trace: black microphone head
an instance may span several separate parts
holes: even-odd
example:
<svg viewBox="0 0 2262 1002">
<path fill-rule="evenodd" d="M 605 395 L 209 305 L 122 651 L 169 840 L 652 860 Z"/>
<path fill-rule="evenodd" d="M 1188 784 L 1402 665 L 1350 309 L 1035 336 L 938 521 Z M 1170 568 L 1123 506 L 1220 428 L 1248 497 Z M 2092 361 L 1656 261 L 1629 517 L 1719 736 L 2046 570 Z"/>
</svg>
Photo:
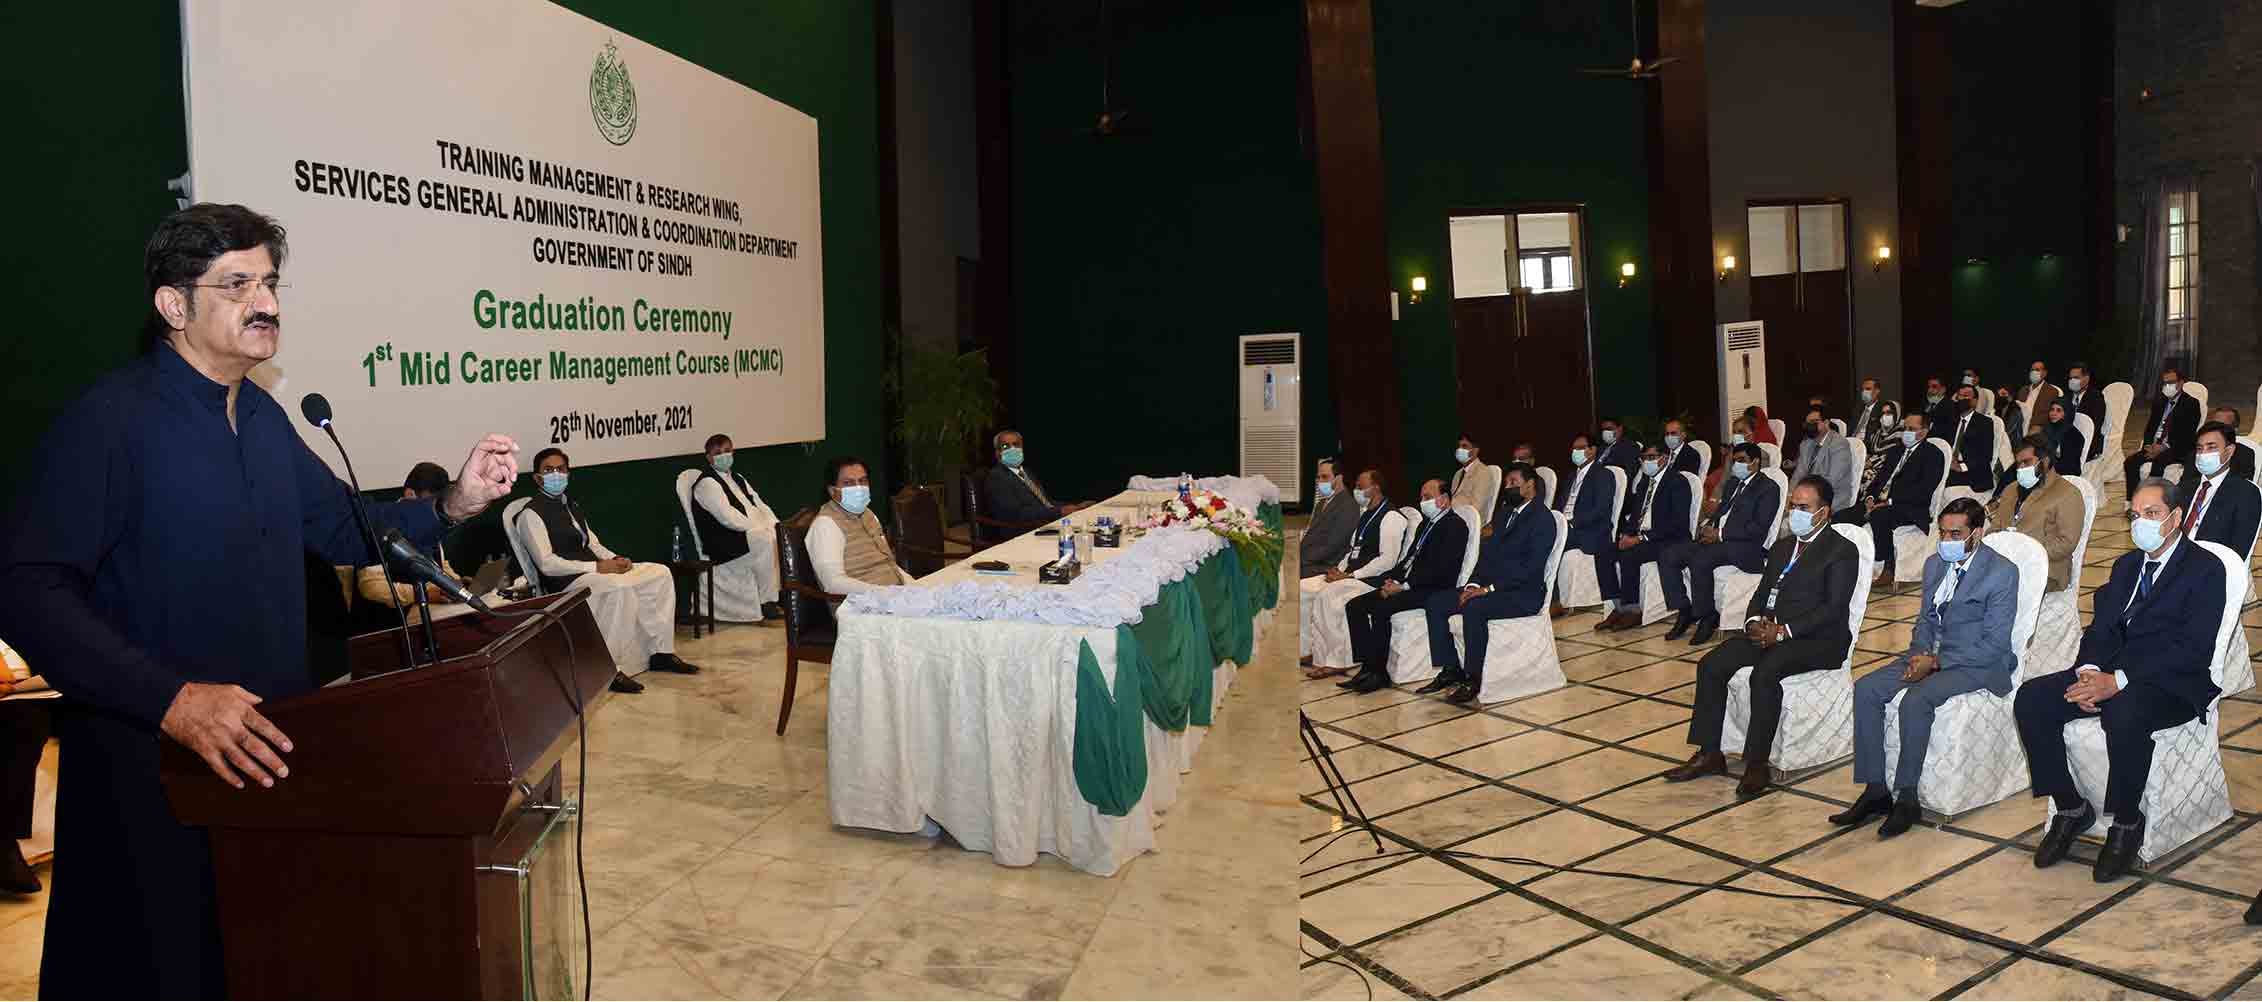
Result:
<svg viewBox="0 0 2262 1002">
<path fill-rule="evenodd" d="M 333 412 L 330 404 L 321 393 L 309 393 L 302 398 L 301 405 L 302 416 L 312 424 L 318 427 L 327 427 L 331 422 Z"/>
</svg>

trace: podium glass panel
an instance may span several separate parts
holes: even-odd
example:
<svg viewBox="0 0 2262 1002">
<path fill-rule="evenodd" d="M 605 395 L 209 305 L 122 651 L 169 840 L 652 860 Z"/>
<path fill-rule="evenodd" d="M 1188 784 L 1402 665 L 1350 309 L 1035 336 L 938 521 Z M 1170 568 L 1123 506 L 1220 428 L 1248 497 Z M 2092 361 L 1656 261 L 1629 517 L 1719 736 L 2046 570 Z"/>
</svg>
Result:
<svg viewBox="0 0 2262 1002">
<path fill-rule="evenodd" d="M 561 806 L 550 811 L 547 823 L 516 866 L 519 894 L 523 998 L 565 1000 L 584 997 L 579 982 L 584 973 L 586 953 L 579 872 L 576 859 L 578 831 L 581 823 L 577 799 L 566 798 Z"/>
</svg>

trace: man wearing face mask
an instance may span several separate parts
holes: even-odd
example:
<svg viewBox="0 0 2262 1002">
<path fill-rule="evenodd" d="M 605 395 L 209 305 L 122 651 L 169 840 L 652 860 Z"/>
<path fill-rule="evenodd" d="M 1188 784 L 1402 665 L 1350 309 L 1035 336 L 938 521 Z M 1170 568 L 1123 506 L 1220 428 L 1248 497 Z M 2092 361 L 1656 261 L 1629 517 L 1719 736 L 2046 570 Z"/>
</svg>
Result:
<svg viewBox="0 0 2262 1002">
<path fill-rule="evenodd" d="M 1625 436 L 1622 423 L 1614 419 L 1604 419 L 1600 424 L 1599 461 L 1602 465 L 1621 469 L 1627 473 L 1629 482 L 1633 479 L 1639 466 L 1642 444 Z"/>
<path fill-rule="evenodd" d="M 2102 433 L 2105 429 L 2107 408 L 2102 387 L 2094 385 L 2092 375 L 2085 363 L 2078 362 L 2068 368 L 2064 399 L 2072 413 L 2088 415 L 2091 419 L 2093 433 L 2086 445 L 2085 462 L 2101 456 L 2105 446 Z"/>
<path fill-rule="evenodd" d="M 1453 475 L 1446 505 L 1449 508 L 1465 504 L 1478 511 L 1484 528 L 1489 528 L 1493 508 L 1497 505 L 1499 489 L 1499 474 L 1481 459 L 1479 447 L 1465 434 L 1458 440 L 1455 452 L 1456 470 Z"/>
<path fill-rule="evenodd" d="M 2232 476 L 2251 480 L 2255 478 L 2256 460 L 2254 450 L 2245 444 L 2236 442 L 2237 431 L 2241 425 L 2241 418 L 2237 408 L 2226 406 L 2212 408 L 2206 421 L 2221 424 L 2233 435 L 2234 444 L 2229 462 L 2229 471 Z M 2194 474 L 2188 467 L 2181 482 L 2189 484 Z"/>
<path fill-rule="evenodd" d="M 1663 423 L 1660 457 L 1662 468 L 1669 472 L 1699 473 L 1702 460 L 1696 449 L 1687 447 L 1684 423 L 1678 419 L 1668 419 Z"/>
<path fill-rule="evenodd" d="M 1606 469 L 1595 461 L 1589 438 L 1582 434 L 1574 437 L 1570 451 L 1571 473 L 1558 488 L 1558 496 L 1554 508 L 1565 515 L 1569 528 L 1565 549 L 1599 556 L 1611 550 L 1610 508 L 1614 499 L 1615 482 Z M 1551 607 L 1551 617 L 1560 618 L 1569 613 L 1559 602 Z"/>
<path fill-rule="evenodd" d="M 588 602 L 616 666 L 641 664 L 654 671 L 689 674 L 700 670 L 673 654 L 676 601 L 672 574 L 664 565 L 632 562 L 606 548 L 568 492 L 571 466 L 565 452 L 553 447 L 538 452 L 534 461 L 538 490 L 511 526 L 534 566 L 526 571 L 539 579 L 546 594 L 578 588 L 588 591 Z M 644 686 L 619 669 L 611 686 L 615 692 L 639 693 Z"/>
<path fill-rule="evenodd" d="M 1893 423 L 1886 412 L 1889 402 L 1882 399 L 1881 384 L 1874 377 L 1862 379 L 1859 396 L 1860 403 L 1849 426 L 1848 437 L 1854 440 L 1872 443 L 1892 428 Z"/>
<path fill-rule="evenodd" d="M 1655 447 L 1647 447 L 1641 455 L 1640 477 L 1633 484 L 1616 530 L 1615 551 L 1601 554 L 1595 566 L 1599 590 L 1610 612 L 1596 627 L 1598 633 L 1638 627 L 1641 622 L 1641 567 L 1656 560 L 1664 548 L 1686 542 L 1690 537 L 1690 496 L 1692 478 L 1664 469 L 1663 454 Z"/>
<path fill-rule="evenodd" d="M 1504 506 L 1498 530 L 1481 544 L 1479 557 L 1467 584 L 1457 591 L 1445 590 L 1432 593 L 1424 605 L 1432 662 L 1441 672 L 1416 694 L 1426 694 L 1452 689 L 1447 701 L 1463 705 L 1479 701 L 1492 621 L 1535 616 L 1545 600 L 1545 568 L 1554 546 L 1556 525 L 1549 512 L 1531 499 L 1536 495 L 1537 477 L 1533 468 L 1516 463 L 1503 474 L 1512 501 Z M 1466 659 L 1455 649 L 1448 620 L 1455 615 L 1461 616 Z"/>
<path fill-rule="evenodd" d="M 2030 536 L 2041 544 L 2048 558 L 2047 591 L 2063 590 L 2078 571 L 2071 566 L 2072 554 L 2083 529 L 2084 502 L 2078 489 L 2052 470 L 2048 439 L 2040 434 L 2027 436 L 2017 450 L 2012 482 L 1994 498 L 1987 511 L 1986 524 L 1998 531 L 2010 531 Z"/>
<path fill-rule="evenodd" d="M 1018 431 L 1008 429 L 993 436 L 993 447 L 998 461 L 984 477 L 983 500 L 986 516 L 996 521 L 1026 525 L 1056 522 L 1064 516 L 1073 514 L 1089 506 L 1075 503 L 1056 504 L 1041 483 L 1026 469 L 1024 439 Z"/>
<path fill-rule="evenodd" d="M 1927 379 L 1925 411 L 1928 415 L 1928 427 L 1944 432 L 1953 427 L 1963 412 L 1962 405 L 1948 392 L 1946 381 L 1936 376 Z"/>
<path fill-rule="evenodd" d="M 1940 516 L 1936 555 L 1926 561 L 1920 613 L 1905 654 L 1858 679 L 1854 689 L 1855 761 L 1853 779 L 1866 788 L 1849 809 L 1827 819 L 1832 825 L 1857 825 L 1872 817 L 1890 814 L 1877 833 L 1882 839 L 1902 835 L 1921 818 L 1918 791 L 1936 711 L 1956 696 L 1984 689 L 2000 696 L 2010 693 L 2018 658 L 2009 641 L 2017 607 L 2019 575 L 2016 563 L 1979 543 L 1992 522 L 1974 499 L 1959 496 L 1944 507 Z M 1884 728 L 1887 706 L 1899 695 L 1899 756 L 1893 776 L 1885 775 Z"/>
<path fill-rule="evenodd" d="M 1823 410 L 1817 408 L 1809 411 L 1805 417 L 1804 432 L 1793 475 L 1793 482 L 1816 475 L 1830 482 L 1837 498 L 1852 497 L 1855 486 L 1855 474 L 1851 446 L 1825 419 Z"/>
<path fill-rule="evenodd" d="M 1337 563 L 1349 550 L 1359 514 L 1357 504 L 1346 490 L 1336 464 L 1331 458 L 1318 461 L 1315 481 L 1315 498 L 1310 519 L 1299 540 L 1299 567 L 1316 573 Z"/>
<path fill-rule="evenodd" d="M 1366 581 L 1384 575 L 1398 564 L 1409 533 L 1408 519 L 1390 505 L 1381 473 L 1371 469 L 1360 473 L 1346 505 L 1354 521 L 1347 551 L 1333 564 L 1299 582 L 1301 614 L 1299 625 L 1300 657 L 1310 667 L 1305 677 L 1319 679 L 1346 672 L 1354 665 L 1346 609 L 1351 600 L 1374 590 Z"/>
<path fill-rule="evenodd" d="M 1964 487 L 1985 495 L 1994 489 L 1995 428 L 1992 415 L 1975 388 L 1966 386 L 1956 389 L 1955 398 L 1961 410 L 1952 425 L 1937 432 L 1949 443 L 1950 463 L 1947 487 Z"/>
<path fill-rule="evenodd" d="M 1888 581 L 1894 562 L 1893 530 L 1908 525 L 1929 533 L 1932 526 L 1931 506 L 1934 489 L 1940 482 L 1944 460 L 1939 450 L 1927 443 L 1928 421 L 1924 412 L 1913 412 L 1903 419 L 1902 427 L 1855 504 L 1838 517 L 1841 522 L 1867 526 L 1872 532 L 1877 581 Z"/>
<path fill-rule="evenodd" d="M 2258 489 L 2249 476 L 2239 475 L 2230 459 L 2234 432 L 2229 425 L 2211 422 L 2198 430 L 2192 464 L 2175 493 L 2174 505 L 2185 512 L 2183 531 L 2187 537 L 2223 545 L 2236 554 L 2249 555 L 2255 540 L 2258 523 L 2262 525 L 2262 489 Z"/>
<path fill-rule="evenodd" d="M 1722 485 L 1721 499 L 1698 527 L 1696 539 L 1662 549 L 1658 558 L 1662 590 L 1667 606 L 1676 612 L 1676 621 L 1664 639 L 1677 640 L 1695 628 L 1690 644 L 1698 647 L 1710 641 L 1720 621 L 1716 604 L 1715 571 L 1725 565 L 1755 574 L 1765 565 L 1769 530 L 1782 503 L 1774 480 L 1758 473 L 1766 454 L 1757 444 L 1746 442 L 1731 451 L 1728 478 Z"/>
<path fill-rule="evenodd" d="M 2044 362 L 2038 360 L 2030 364 L 2026 386 L 2020 388 L 2016 396 L 2017 401 L 2025 406 L 2031 426 L 2023 434 L 2041 431 L 2049 405 L 2061 396 L 2061 391 L 2049 381 L 2049 370 Z"/>
<path fill-rule="evenodd" d="M 2136 485 L 2149 474 L 2158 475 L 2170 464 L 2188 465 L 2201 416 L 2197 401 L 2181 391 L 2183 381 L 2177 368 L 2169 367 L 2163 370 L 2161 393 L 2152 401 L 2143 444 L 2138 451 L 2128 456 L 2124 464 L 2124 474 L 2132 496 Z"/>
<path fill-rule="evenodd" d="M 768 626 L 783 626 L 783 611 L 777 604 L 779 592 L 775 536 L 778 518 L 745 478 L 734 472 L 735 450 L 730 437 L 719 434 L 710 437 L 705 444 L 706 462 L 692 488 L 692 522 L 703 552 L 714 565 L 714 617 L 729 622 L 758 622 Z"/>
<path fill-rule="evenodd" d="M 842 455 L 828 461 L 824 478 L 828 499 L 811 522 L 806 538 L 810 560 L 821 590 L 842 596 L 907 583 L 912 579 L 898 566 L 880 521 L 870 510 L 871 491 L 867 468 L 859 458 Z"/>
<path fill-rule="evenodd" d="M 1360 667 L 1358 674 L 1340 687 L 1368 694 L 1389 686 L 1387 659 L 1391 630 L 1389 619 L 1398 612 L 1423 608 L 1432 597 L 1455 591 L 1469 538 L 1466 522 L 1448 509 L 1442 482 L 1432 479 L 1421 486 L 1421 523 L 1404 557 L 1384 574 L 1363 580 L 1375 589 L 1350 600 L 1345 609 L 1353 658 Z"/>
<path fill-rule="evenodd" d="M 2083 635 L 2074 668 L 2025 680 L 2014 699 L 2014 714 L 2028 762 L 2033 795 L 2052 799 L 2054 814 L 2035 854 L 2037 868 L 2058 864 L 2101 812 L 2112 820 L 2092 871 L 2095 881 L 2106 882 L 2127 874 L 2142 843 L 2145 823 L 2141 803 L 2154 751 L 2153 732 L 2187 722 L 2206 712 L 2219 690 L 2209 673 L 2225 598 L 2225 565 L 2212 554 L 2191 543 L 2182 533 L 2183 510 L 2173 504 L 2173 484 L 2155 477 L 2136 484 L 2132 499 L 2131 538 L 2136 548 L 2115 560 L 2108 582 L 2093 594 L 2093 620 Z M 2104 803 L 2090 804 L 2079 794 L 2067 765 L 2064 725 L 2090 715 L 2101 719 L 2109 763 Z"/>
<path fill-rule="evenodd" d="M 1832 497 L 1829 482 L 1810 476 L 1793 487 L 1786 515 L 1787 534 L 1768 553 L 1761 579 L 1745 613 L 1744 630 L 1706 654 L 1698 668 L 1695 704 L 1687 741 L 1697 749 L 1686 762 L 1663 775 L 1666 782 L 1677 783 L 1727 772 L 1721 740 L 1731 678 L 1744 667 L 1751 666 L 1749 722 L 1744 750 L 1745 771 L 1735 791 L 1739 800 L 1759 795 L 1772 783 L 1770 761 L 1782 707 L 1782 681 L 1794 675 L 1841 666 L 1851 644 L 1849 613 L 1858 573 L 1858 548 L 1842 535 L 1828 528 Z"/>
</svg>

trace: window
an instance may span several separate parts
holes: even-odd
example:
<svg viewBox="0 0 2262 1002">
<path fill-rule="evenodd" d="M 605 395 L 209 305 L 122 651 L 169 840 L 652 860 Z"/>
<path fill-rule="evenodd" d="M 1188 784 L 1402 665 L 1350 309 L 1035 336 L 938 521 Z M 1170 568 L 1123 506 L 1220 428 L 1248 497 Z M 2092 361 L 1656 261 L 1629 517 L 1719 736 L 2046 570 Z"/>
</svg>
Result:
<svg viewBox="0 0 2262 1002">
<path fill-rule="evenodd" d="M 1576 214 L 1569 212 L 1528 213 L 1461 216 L 1449 218 L 1449 230 L 1454 299 L 1469 299 L 1510 294 L 1512 288 L 1524 288 L 1535 294 L 1574 291 L 1581 287 L 1579 227 Z"/>
<path fill-rule="evenodd" d="M 1568 291 L 1574 288 L 1570 251 L 1569 247 L 1524 249 L 1519 252 L 1520 275 L 1522 284 L 1536 292 Z"/>
<path fill-rule="evenodd" d="M 2196 190 L 2186 189 L 2170 192 L 2167 202 L 2167 230 L 2166 319 L 2173 324 L 2187 321 L 2197 299 L 2199 233 Z"/>
</svg>

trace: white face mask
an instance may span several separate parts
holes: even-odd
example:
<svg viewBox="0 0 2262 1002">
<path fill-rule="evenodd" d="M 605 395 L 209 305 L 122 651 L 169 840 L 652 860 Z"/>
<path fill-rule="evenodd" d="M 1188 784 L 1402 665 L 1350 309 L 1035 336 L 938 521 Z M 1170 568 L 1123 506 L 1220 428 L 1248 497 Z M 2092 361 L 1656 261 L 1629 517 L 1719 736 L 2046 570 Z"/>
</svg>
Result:
<svg viewBox="0 0 2262 1002">
<path fill-rule="evenodd" d="M 2067 382 L 2068 390 L 2072 392 L 2078 392 L 2082 390 L 2085 381 L 2080 377 L 2069 377 Z"/>
<path fill-rule="evenodd" d="M 1363 509 L 1369 506 L 1369 494 L 1364 488 L 1354 488 L 1353 494 L 1353 498 L 1357 505 Z"/>
<path fill-rule="evenodd" d="M 1465 448 L 1457 448 L 1454 455 L 1457 463 L 1466 464 L 1470 459 L 1471 454 L 1469 449 Z"/>
<path fill-rule="evenodd" d="M 1875 398 L 1875 392 L 1868 389 L 1864 389 L 1860 391 L 1861 400 L 1866 404 L 1873 402 Z"/>
<path fill-rule="evenodd" d="M 2029 379 L 2030 385 L 2039 385 L 2044 379 L 2043 373 L 2030 370 Z"/>
<path fill-rule="evenodd" d="M 1976 386 L 1976 376 L 1967 374 L 1962 378 L 1962 384 L 1966 386 Z"/>
<path fill-rule="evenodd" d="M 2198 453 L 2195 457 L 2195 465 L 2202 475 L 2211 477 L 2223 467 L 2222 455 L 2220 451 Z"/>
<path fill-rule="evenodd" d="M 1904 429 L 1901 433 L 1901 440 L 1905 447 L 1914 447 L 1918 441 L 1919 433 L 1915 431 Z"/>
<path fill-rule="evenodd" d="M 1745 435 L 1741 433 L 1732 433 L 1730 437 L 1730 445 L 1740 445 L 1745 443 L 1746 439 Z"/>
<path fill-rule="evenodd" d="M 2164 383 L 2162 390 L 2163 395 L 2171 399 L 2178 395 L 2179 391 L 2179 385 L 2175 383 Z"/>
<path fill-rule="evenodd" d="M 1742 461 L 1737 461 L 1731 464 L 1730 474 L 1734 479 L 1741 481 L 1747 478 L 1749 474 L 1749 463 Z"/>
<path fill-rule="evenodd" d="M 1682 442 L 1682 437 L 1678 434 L 1668 433 L 1663 436 L 1664 443 L 1666 451 L 1673 451 L 1678 449 Z"/>
<path fill-rule="evenodd" d="M 1433 498 L 1421 500 L 1420 509 L 1425 519 L 1435 520 L 1440 514 L 1438 501 Z"/>
<path fill-rule="evenodd" d="M 2131 539 L 2137 548 L 2148 553 L 2159 549 L 2165 542 L 2165 533 L 2164 520 L 2152 519 L 2138 519 L 2131 522 Z"/>
<path fill-rule="evenodd" d="M 2038 482 L 2040 478 L 2039 468 L 2034 466 L 2020 466 L 2016 472 L 2016 480 L 2023 489 L 2032 489 Z"/>
</svg>

